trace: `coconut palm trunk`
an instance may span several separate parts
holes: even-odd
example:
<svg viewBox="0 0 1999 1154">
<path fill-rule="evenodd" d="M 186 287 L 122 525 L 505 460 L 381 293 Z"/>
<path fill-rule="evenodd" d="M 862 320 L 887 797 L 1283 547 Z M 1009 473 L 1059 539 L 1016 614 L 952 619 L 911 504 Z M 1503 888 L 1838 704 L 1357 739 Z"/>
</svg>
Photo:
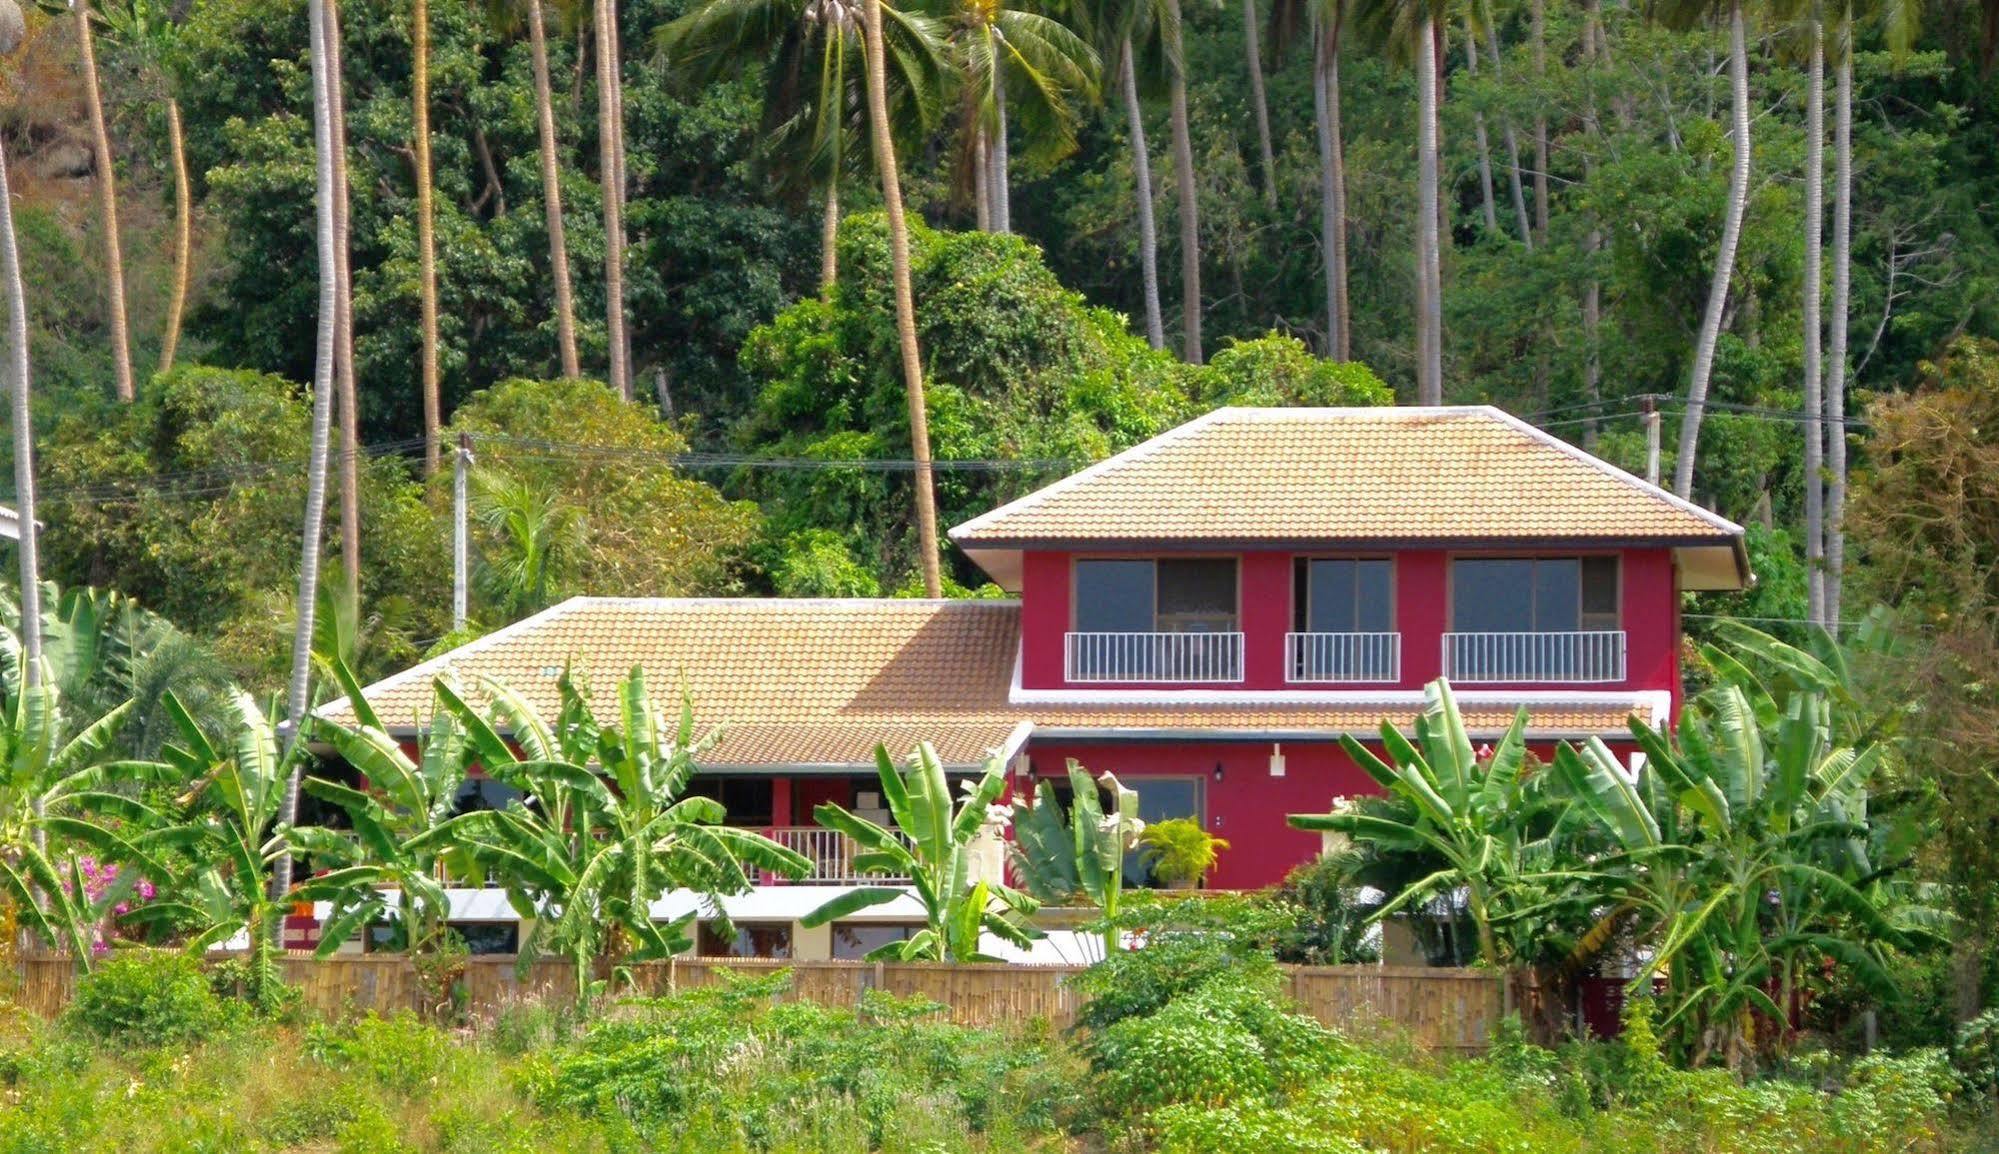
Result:
<svg viewBox="0 0 1999 1154">
<path fill-rule="evenodd" d="M 437 278 L 429 108 L 429 27 L 428 0 L 411 0 L 413 150 L 416 187 L 419 272 L 421 352 L 420 377 L 424 443 L 424 470 L 426 477 L 436 472 L 440 462 L 441 396 L 439 374 Z"/>
<path fill-rule="evenodd" d="M 618 135 L 621 106 L 619 87 L 621 81 L 615 35 L 616 0 L 595 0 L 595 34 L 599 153 L 603 198 L 607 327 L 610 384 L 628 402 L 633 396 L 627 360 L 623 262 L 622 173 Z"/>
<path fill-rule="evenodd" d="M 1716 258 L 1711 286 L 1691 368 L 1686 409 L 1681 422 L 1674 476 L 1674 492 L 1684 499 L 1691 495 L 1700 428 L 1709 390 L 1713 361 L 1726 303 L 1748 195 L 1751 158 L 1750 119 L 1745 20 L 1741 0 L 1734 0 L 1730 8 L 1730 71 L 1734 156 L 1722 235 Z"/>
<path fill-rule="evenodd" d="M 1537 110 L 1533 125 L 1535 170 L 1533 175 L 1535 232 L 1536 239 L 1545 243 L 1549 222 L 1549 128 L 1545 112 Z M 1537 101 L 1545 83 L 1546 67 L 1545 0 L 1533 0 L 1530 9 L 1532 63 L 1535 75 Z"/>
<path fill-rule="evenodd" d="M 838 190 L 837 173 L 828 179 L 823 199 L 822 220 L 820 289 L 822 297 L 829 297 L 837 282 L 838 267 L 837 246 L 837 235 L 841 217 Z"/>
<path fill-rule="evenodd" d="M 1003 58 L 996 55 L 993 65 L 992 85 L 994 108 L 994 123 L 988 155 L 990 166 L 990 201 L 991 231 L 1003 234 L 1010 232 L 1010 160 L 1008 140 L 1008 123 Z"/>
<path fill-rule="evenodd" d="M 528 0 L 531 58 L 537 108 L 537 125 L 544 207 L 555 302 L 560 368 L 564 378 L 577 378 L 581 372 L 577 349 L 575 314 L 560 185 L 559 153 L 553 109 L 544 12 L 541 0 Z"/>
<path fill-rule="evenodd" d="M 1163 349 L 1165 345 L 1158 272 L 1156 223 L 1154 213 L 1154 186 L 1133 57 L 1133 46 L 1128 36 L 1122 44 L 1119 64 L 1122 98 L 1125 106 L 1134 177 L 1135 206 L 1139 233 L 1139 250 L 1147 341 L 1153 349 Z"/>
<path fill-rule="evenodd" d="M 358 394 L 355 372 L 351 256 L 351 215 L 346 148 L 342 27 L 338 0 L 325 0 L 327 77 L 332 134 L 333 206 L 335 225 L 336 311 L 336 396 L 341 445 L 339 454 L 341 555 L 344 581 L 343 594 L 350 618 L 356 618 L 361 584 Z"/>
<path fill-rule="evenodd" d="M 318 589 L 339 317 L 334 124 L 330 51 L 332 35 L 328 0 L 309 0 L 311 35 L 310 57 L 314 99 L 316 218 L 319 294 L 310 457 L 287 714 L 295 742 L 302 736 L 310 698 L 311 651 Z M 294 762 L 277 819 L 280 825 L 296 824 L 301 762 Z M 290 890 L 293 864 L 289 855 L 281 855 L 274 866 L 273 892 L 280 897 Z"/>
<path fill-rule="evenodd" d="M 1822 269 L 1824 179 L 1824 28 L 1821 14 L 1815 9 L 1811 21 L 1811 43 L 1806 100 L 1807 132 L 1804 189 L 1804 230 L 1802 304 L 1802 344 L 1805 513 L 1808 618 L 1815 623 L 1824 623 L 1823 400 L 1821 307 L 1823 290 Z"/>
<path fill-rule="evenodd" d="M 170 96 L 167 101 L 169 152 L 175 184 L 174 261 L 168 311 L 163 334 L 159 371 L 163 373 L 172 369 L 177 353 L 191 273 L 192 213 L 190 181 L 186 157 L 181 111 L 177 101 Z"/>
<path fill-rule="evenodd" d="M 0 141 L 0 278 L 4 283 L 8 314 L 5 385 L 10 395 L 17 511 L 19 518 L 20 639 L 22 650 L 22 675 L 24 686 L 39 684 L 42 647 L 31 402 L 29 342 L 24 285 L 13 219 L 4 144 Z M 4 15 L 0 15 L 0 41 L 8 37 Z M 15 45 L 0 42 L 0 55 L 10 55 Z M 12 0 L 0 0 L 0 5 L 11 5 Z"/>
<path fill-rule="evenodd" d="M 1846 405 L 1848 337 L 1851 296 L 1852 171 L 1852 18 L 1849 4 L 1841 20 L 1835 75 L 1834 144 L 1834 218 L 1833 222 L 1831 322 L 1827 350 L 1827 377 L 1824 391 L 1827 487 L 1824 516 L 1824 619 L 1835 629 L 1841 619 L 1844 557 L 1843 514 L 1847 491 Z"/>
<path fill-rule="evenodd" d="M 109 327 L 111 331 L 115 391 L 119 401 L 130 402 L 136 397 L 130 350 L 120 226 L 118 220 L 115 163 L 106 125 L 95 57 L 90 0 L 73 0 L 86 102 L 92 132 L 100 224 L 104 236 Z"/>
<path fill-rule="evenodd" d="M 1488 233 L 1497 234 L 1499 229 L 1489 140 L 1483 111 L 1474 111 L 1474 132 L 1483 217 Z M 1464 21 L 1466 37 L 1465 58 L 1468 76 L 1477 78 L 1479 55 L 1474 25 L 1468 10 Z"/>
<path fill-rule="evenodd" d="M 1261 56 L 1258 14 L 1255 0 L 1242 0 L 1245 46 L 1253 112 L 1259 150 L 1264 199 L 1267 207 L 1274 211 L 1278 207 L 1277 177 L 1263 64 Z"/>
<path fill-rule="evenodd" d="M 991 186 L 991 169 L 986 133 L 982 126 L 976 129 L 972 146 L 974 173 L 972 182 L 974 191 L 975 228 L 981 232 L 991 231 L 992 225 Z"/>
<path fill-rule="evenodd" d="M 914 500 L 919 542 L 919 564 L 927 597 L 942 596 L 933 474 L 921 362 L 915 317 L 908 233 L 888 110 L 886 69 L 880 0 L 864 0 L 863 16 L 867 69 L 866 91 L 871 134 L 881 184 L 890 237 L 892 278 L 897 318 L 897 328 L 907 400 L 914 471 Z"/>
<path fill-rule="evenodd" d="M 1442 404 L 1441 335 L 1441 293 L 1439 220 L 1438 93 L 1437 54 L 1434 18 L 1427 6 L 1416 35 L 1419 104 L 1418 165 L 1419 202 L 1418 285 L 1418 404 Z"/>
<path fill-rule="evenodd" d="M 1518 233 L 1525 248 L 1530 253 L 1534 251 L 1534 238 L 1524 192 L 1520 161 L 1520 149 L 1517 131 L 1510 117 L 1502 116 L 1502 127 L 1508 155 L 1509 194 Z M 1488 20 L 1486 30 L 1486 48 L 1496 81 L 1503 81 L 1503 67 L 1499 41 L 1495 23 Z"/>
<path fill-rule="evenodd" d="M 1188 109 L 1186 71 L 1179 0 L 1166 0 L 1167 18 L 1163 32 L 1166 43 L 1169 77 L 1169 123 L 1175 171 L 1180 233 L 1182 288 L 1183 359 L 1196 365 L 1203 362 L 1199 216 Z"/>
<path fill-rule="evenodd" d="M 1321 167 L 1321 236 L 1326 294 L 1327 324 L 1327 356 L 1343 362 L 1350 358 L 1350 320 L 1348 314 L 1348 274 L 1346 254 L 1346 211 L 1342 130 L 1340 114 L 1339 67 L 1343 11 L 1335 5 L 1325 27 L 1316 32 L 1314 97 L 1316 133 Z"/>
</svg>

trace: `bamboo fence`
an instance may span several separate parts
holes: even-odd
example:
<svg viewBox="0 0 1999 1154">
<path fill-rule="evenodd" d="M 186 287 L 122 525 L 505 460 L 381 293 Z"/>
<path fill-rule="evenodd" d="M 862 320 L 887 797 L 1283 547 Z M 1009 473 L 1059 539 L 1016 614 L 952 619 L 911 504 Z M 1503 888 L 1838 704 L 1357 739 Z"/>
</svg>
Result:
<svg viewBox="0 0 1999 1154">
<path fill-rule="evenodd" d="M 782 997 L 838 1007 L 856 1007 L 869 990 L 937 1002 L 950 1021 L 973 1026 L 1014 1026 L 1037 1022 L 1059 1029 L 1073 1024 L 1083 999 L 1067 980 L 1084 967 L 1069 965 L 968 965 L 842 961 L 787 962 L 758 959 L 688 958 L 635 965 L 619 972 L 620 986 L 640 995 L 654 995 L 718 984 L 730 976 L 754 976 L 788 969 L 792 980 Z M 1481 1052 L 1503 1013 L 1501 979 L 1494 971 L 1403 966 L 1282 967 L 1289 994 L 1301 1010 L 1345 1033 L 1432 1051 L 1464 1053 Z M 399 954 L 340 956 L 322 960 L 294 953 L 280 960 L 285 980 L 298 988 L 308 1012 L 327 1018 L 424 1010 L 424 995 L 413 964 Z M 542 959 L 522 970 L 511 955 L 469 958 L 460 985 L 465 1013 L 487 1018 L 514 1000 L 575 997 L 575 971 L 568 962 Z M 75 995 L 75 963 L 64 957 L 34 956 L 19 961 L 18 1005 L 45 1018 L 57 1016 Z"/>
</svg>

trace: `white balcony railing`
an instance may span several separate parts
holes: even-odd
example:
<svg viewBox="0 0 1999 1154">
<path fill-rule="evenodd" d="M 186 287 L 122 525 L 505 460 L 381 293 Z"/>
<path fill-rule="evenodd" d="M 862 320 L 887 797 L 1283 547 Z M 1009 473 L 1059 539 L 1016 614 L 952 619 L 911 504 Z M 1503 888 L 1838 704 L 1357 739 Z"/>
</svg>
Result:
<svg viewBox="0 0 1999 1154">
<path fill-rule="evenodd" d="M 1505 632 L 1445 633 L 1442 638 L 1444 675 L 1459 683 L 1581 683 L 1620 682 L 1626 679 L 1626 634 L 1621 631 L 1571 631 L 1563 632 Z"/>
<path fill-rule="evenodd" d="M 1320 633 L 1286 633 L 1286 679 L 1292 683 L 1397 682 L 1401 675 L 1401 639 L 1399 633 Z"/>
<path fill-rule="evenodd" d="M 1068 682 L 1229 683 L 1243 680 L 1243 634 L 1239 632 L 1185 633 L 1173 632 L 1072 632 L 1065 634 L 1065 669 Z"/>
<path fill-rule="evenodd" d="M 838 831 L 817 827 L 778 827 L 766 831 L 774 841 L 801 854 L 812 863 L 811 872 L 791 884 L 825 885 L 844 884 L 901 884 L 909 882 L 906 877 L 859 873 L 854 867 L 854 858 L 860 847 L 851 839 Z"/>
</svg>

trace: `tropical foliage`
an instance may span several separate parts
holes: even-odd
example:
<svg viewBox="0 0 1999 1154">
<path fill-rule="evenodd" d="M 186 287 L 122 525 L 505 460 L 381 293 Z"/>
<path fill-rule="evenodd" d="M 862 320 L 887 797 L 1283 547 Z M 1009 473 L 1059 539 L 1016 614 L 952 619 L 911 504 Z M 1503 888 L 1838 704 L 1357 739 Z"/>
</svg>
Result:
<svg viewBox="0 0 1999 1154">
<path fill-rule="evenodd" d="M 998 861 L 997 832 L 1012 815 L 996 803 L 1006 785 L 1001 764 L 989 762 L 979 777 L 964 780 L 964 796 L 954 804 L 951 787 L 934 748 L 924 741 L 900 767 L 881 745 L 874 752 L 884 801 L 895 821 L 896 830 L 887 830 L 831 802 L 814 808 L 817 823 L 852 838 L 859 848 L 852 863 L 858 872 L 907 879 L 907 886 L 861 887 L 828 901 L 799 922 L 809 929 L 862 910 L 913 897 L 923 907 L 925 926 L 904 940 L 889 943 L 869 953 L 869 959 L 953 961 L 994 961 L 982 942 L 985 934 L 1022 949 L 1043 934 L 1025 920 L 1040 904 L 1034 897 L 975 872 L 975 857 L 981 854 Z"/>
<path fill-rule="evenodd" d="M 1023 889 L 1040 902 L 1065 905 L 1086 902 L 1100 911 L 1104 922 L 1103 942 L 1105 957 L 1121 948 L 1119 920 L 1126 858 L 1137 846 L 1146 826 L 1139 816 L 1139 795 L 1108 772 L 1095 779 L 1073 758 L 1065 764 L 1072 800 L 1065 814 L 1051 780 L 1038 781 L 1033 794 L 1012 800 L 1012 837 L 1007 846 L 1008 859 Z"/>
</svg>

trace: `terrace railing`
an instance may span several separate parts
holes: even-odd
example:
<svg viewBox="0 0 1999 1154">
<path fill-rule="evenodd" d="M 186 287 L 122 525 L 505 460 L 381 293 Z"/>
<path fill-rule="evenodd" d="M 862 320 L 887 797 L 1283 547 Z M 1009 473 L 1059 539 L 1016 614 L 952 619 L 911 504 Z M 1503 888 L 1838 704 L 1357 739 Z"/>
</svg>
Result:
<svg viewBox="0 0 1999 1154">
<path fill-rule="evenodd" d="M 1626 634 L 1621 631 L 1570 631 L 1562 632 L 1446 632 L 1442 638 L 1444 675 L 1453 682 L 1465 684 L 1566 683 L 1620 682 L 1626 679 Z"/>
<path fill-rule="evenodd" d="M 1292 683 L 1392 683 L 1401 678 L 1401 636 L 1395 632 L 1303 633 L 1286 633 L 1286 679 Z"/>
<path fill-rule="evenodd" d="M 1071 682 L 1128 683 L 1226 683 L 1242 681 L 1244 640 L 1241 632 L 1070 632 L 1065 635 L 1065 678 Z"/>
</svg>

